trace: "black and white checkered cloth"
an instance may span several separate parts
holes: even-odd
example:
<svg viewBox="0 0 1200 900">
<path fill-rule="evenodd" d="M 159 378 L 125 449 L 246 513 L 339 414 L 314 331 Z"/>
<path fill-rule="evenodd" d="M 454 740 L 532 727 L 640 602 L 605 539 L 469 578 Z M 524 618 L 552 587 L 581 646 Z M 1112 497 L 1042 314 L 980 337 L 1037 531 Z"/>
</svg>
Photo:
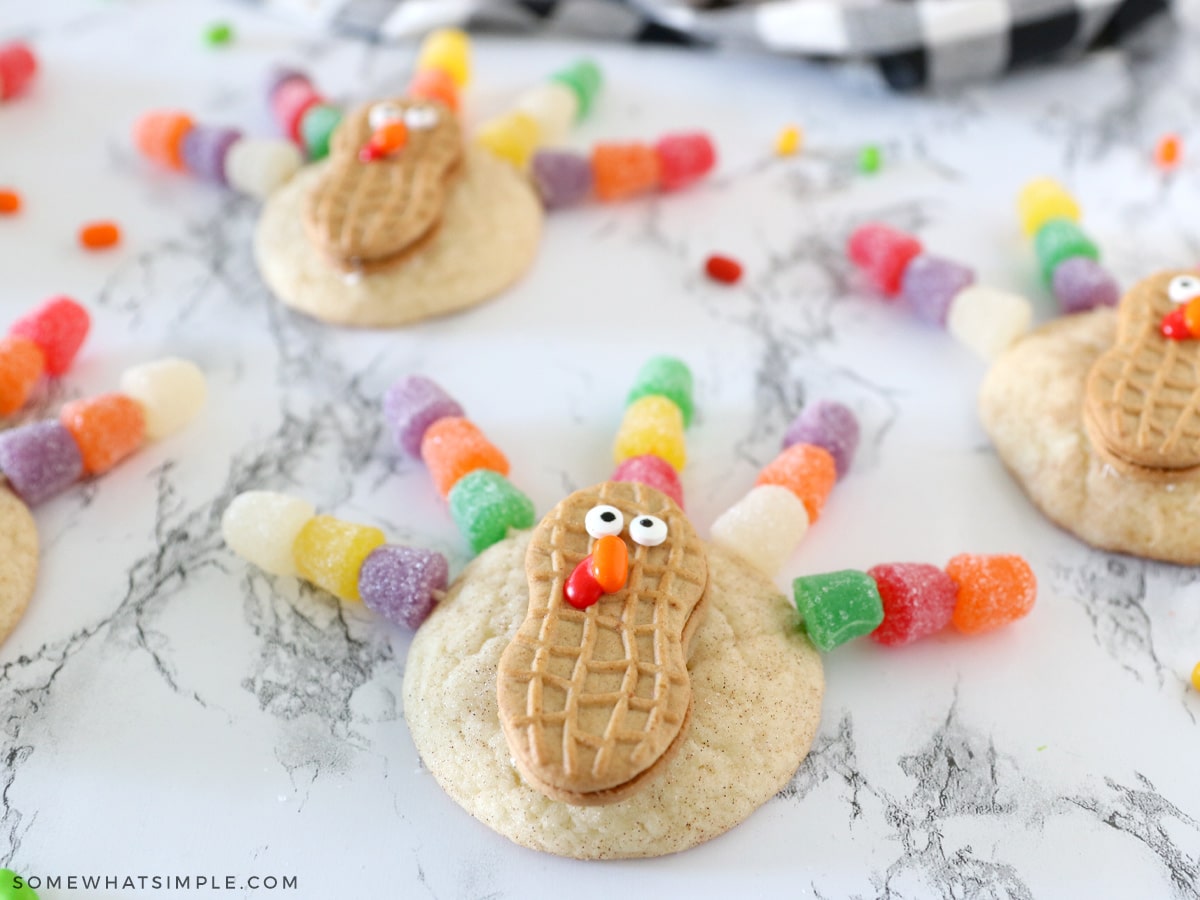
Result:
<svg viewBox="0 0 1200 900">
<path fill-rule="evenodd" d="M 1030 63 L 1071 58 L 1092 49 L 1113 44 L 1167 12 L 1171 0 L 301 0 L 259 0 L 273 7 L 302 7 L 339 30 L 377 40 L 412 37 L 436 27 L 454 25 L 476 30 L 547 33 L 555 35 L 706 47 L 729 46 L 824 60 L 863 60 L 875 63 L 890 86 L 902 90 L 993 78 Z"/>
</svg>

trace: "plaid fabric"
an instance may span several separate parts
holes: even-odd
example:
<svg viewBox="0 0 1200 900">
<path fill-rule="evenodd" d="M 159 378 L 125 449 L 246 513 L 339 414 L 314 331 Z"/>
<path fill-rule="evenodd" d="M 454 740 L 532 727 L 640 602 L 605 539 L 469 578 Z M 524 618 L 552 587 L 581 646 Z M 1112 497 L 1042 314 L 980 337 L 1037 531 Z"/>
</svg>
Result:
<svg viewBox="0 0 1200 900">
<path fill-rule="evenodd" d="M 336 29 L 377 40 L 412 37 L 435 27 L 453 25 L 467 28 L 706 47 L 729 46 L 825 60 L 864 60 L 875 63 L 890 86 L 900 91 L 997 77 L 1029 63 L 1070 58 L 1094 48 L 1111 45 L 1168 11 L 1170 0 L 316 0 L 260 0 L 272 6 L 301 6 Z"/>
</svg>

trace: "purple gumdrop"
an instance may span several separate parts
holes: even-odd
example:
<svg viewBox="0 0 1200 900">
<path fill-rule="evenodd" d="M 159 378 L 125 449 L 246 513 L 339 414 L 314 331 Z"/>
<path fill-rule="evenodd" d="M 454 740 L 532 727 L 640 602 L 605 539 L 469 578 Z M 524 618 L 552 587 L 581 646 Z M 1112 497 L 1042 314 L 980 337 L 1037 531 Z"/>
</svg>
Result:
<svg viewBox="0 0 1200 900">
<path fill-rule="evenodd" d="M 928 323 L 944 327 L 950 306 L 955 296 L 975 281 L 975 274 L 971 269 L 949 260 L 923 253 L 911 261 L 903 273 L 901 284 L 901 292 L 918 318 Z"/>
<path fill-rule="evenodd" d="M 409 376 L 398 381 L 386 392 L 383 402 L 384 415 L 391 428 L 396 445 L 404 452 L 415 458 L 421 458 L 421 443 L 426 430 L 435 422 L 442 418 L 461 417 L 465 415 L 463 408 L 435 382 L 423 376 Z"/>
<path fill-rule="evenodd" d="M 1102 306 L 1116 306 L 1120 297 L 1120 289 L 1115 280 L 1097 261 L 1082 255 L 1062 261 L 1054 270 L 1052 280 L 1052 289 L 1063 313 L 1068 314 L 1087 311 Z"/>
<path fill-rule="evenodd" d="M 297 80 L 309 81 L 307 74 L 300 70 L 288 66 L 276 65 L 268 73 L 266 81 L 266 93 L 269 103 L 273 100 L 275 94 L 282 85 L 288 81 Z"/>
<path fill-rule="evenodd" d="M 83 474 L 83 464 L 79 447 L 70 432 L 57 421 L 52 420 L 23 426 L 0 433 L 0 470 L 8 480 L 14 492 L 29 505 L 35 505 L 57 494 L 81 478 Z"/>
<path fill-rule="evenodd" d="M 413 629 L 418 628 L 432 610 L 437 601 L 435 593 L 444 591 L 448 582 L 449 570 L 447 561 L 442 554 L 432 551 L 396 545 L 383 545 L 371 552 L 364 561 L 358 576 L 358 588 L 363 603 L 370 609 L 394 623 Z"/>
<path fill-rule="evenodd" d="M 196 125 L 184 137 L 181 148 L 181 153 L 186 169 L 195 175 L 205 180 L 223 185 L 227 184 L 224 169 L 225 159 L 231 145 L 241 137 L 241 132 L 236 129 Z"/>
<path fill-rule="evenodd" d="M 611 480 L 615 482 L 628 482 L 645 484 L 669 496 L 682 510 L 684 506 L 682 486 L 677 472 L 668 462 L 653 454 L 648 454 L 629 458 L 621 462 L 614 471 Z"/>
<path fill-rule="evenodd" d="M 591 193 L 593 180 L 590 160 L 585 156 L 574 152 L 559 150 L 541 150 L 534 155 L 530 169 L 531 178 L 547 209 L 558 209 L 577 204 Z"/>
<path fill-rule="evenodd" d="M 860 437 L 860 428 L 855 414 L 843 404 L 828 400 L 819 400 L 806 406 L 788 428 L 785 434 L 783 444 L 784 449 L 802 443 L 822 447 L 833 456 L 839 478 L 843 477 L 850 468 Z"/>
</svg>

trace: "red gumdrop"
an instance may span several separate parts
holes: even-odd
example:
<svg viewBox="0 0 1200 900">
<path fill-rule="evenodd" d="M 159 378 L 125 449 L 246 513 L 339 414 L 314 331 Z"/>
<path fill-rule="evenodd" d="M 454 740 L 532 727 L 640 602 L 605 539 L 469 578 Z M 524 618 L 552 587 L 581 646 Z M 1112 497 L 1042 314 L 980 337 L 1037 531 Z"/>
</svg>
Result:
<svg viewBox="0 0 1200 900">
<path fill-rule="evenodd" d="M 578 564 L 564 585 L 564 599 L 572 606 L 577 609 L 583 610 L 596 603 L 604 593 L 603 588 L 591 571 L 592 557 L 589 555 Z"/>
<path fill-rule="evenodd" d="M 682 487 L 678 473 L 672 465 L 656 455 L 648 454 L 629 458 L 620 463 L 614 471 L 611 480 L 615 482 L 642 483 L 667 495 L 682 509 L 684 505 Z"/>
<path fill-rule="evenodd" d="M 90 317 L 86 309 L 69 297 L 60 296 L 53 298 L 15 322 L 10 329 L 9 334 L 25 337 L 34 343 L 41 349 L 45 359 L 45 373 L 50 376 L 60 376 L 68 370 L 87 335 L 90 327 Z"/>
<path fill-rule="evenodd" d="M 707 134 L 698 132 L 665 136 L 654 145 L 659 161 L 661 189 L 672 190 L 682 188 L 702 178 L 715 166 L 716 158 L 715 147 Z"/>
<path fill-rule="evenodd" d="M 883 603 L 884 621 L 870 636 L 873 641 L 889 646 L 899 646 L 939 632 L 951 623 L 958 592 L 957 584 L 945 573 L 934 565 L 915 563 L 880 564 L 867 571 L 875 581 Z"/>
<path fill-rule="evenodd" d="M 894 297 L 900 292 L 903 275 L 909 263 L 922 252 L 922 245 L 916 238 L 881 223 L 868 223 L 853 231 L 847 245 L 847 256 L 857 265 L 865 271 L 873 285 L 888 297 Z"/>
</svg>

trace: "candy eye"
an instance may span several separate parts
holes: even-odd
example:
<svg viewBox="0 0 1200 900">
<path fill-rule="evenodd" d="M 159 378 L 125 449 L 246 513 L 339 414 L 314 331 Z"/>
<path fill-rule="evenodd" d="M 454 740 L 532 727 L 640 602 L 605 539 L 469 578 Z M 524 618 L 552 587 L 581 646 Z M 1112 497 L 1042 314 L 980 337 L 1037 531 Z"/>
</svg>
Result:
<svg viewBox="0 0 1200 900">
<path fill-rule="evenodd" d="M 666 540 L 668 533 L 668 527 L 664 521 L 656 517 L 648 515 L 639 515 L 630 524 L 630 535 L 634 542 L 642 546 L 651 547 L 658 546 Z"/>
<path fill-rule="evenodd" d="M 1169 285 L 1168 292 L 1169 299 L 1175 303 L 1185 303 L 1200 296 L 1200 278 L 1188 275 L 1174 277 Z"/>
<path fill-rule="evenodd" d="M 396 103 L 382 102 L 371 106 L 368 113 L 368 125 L 372 131 L 377 131 L 385 125 L 392 122 L 405 120 L 405 110 Z"/>
<path fill-rule="evenodd" d="M 619 535 L 624 527 L 624 518 L 621 512 L 611 505 L 600 504 L 590 509 L 585 518 L 585 527 L 588 534 L 593 538 L 597 539 L 607 536 Z"/>
<path fill-rule="evenodd" d="M 404 120 L 407 127 L 411 130 L 419 131 L 432 129 L 438 122 L 438 110 L 431 106 L 414 106 L 407 109 L 404 114 Z"/>
</svg>

